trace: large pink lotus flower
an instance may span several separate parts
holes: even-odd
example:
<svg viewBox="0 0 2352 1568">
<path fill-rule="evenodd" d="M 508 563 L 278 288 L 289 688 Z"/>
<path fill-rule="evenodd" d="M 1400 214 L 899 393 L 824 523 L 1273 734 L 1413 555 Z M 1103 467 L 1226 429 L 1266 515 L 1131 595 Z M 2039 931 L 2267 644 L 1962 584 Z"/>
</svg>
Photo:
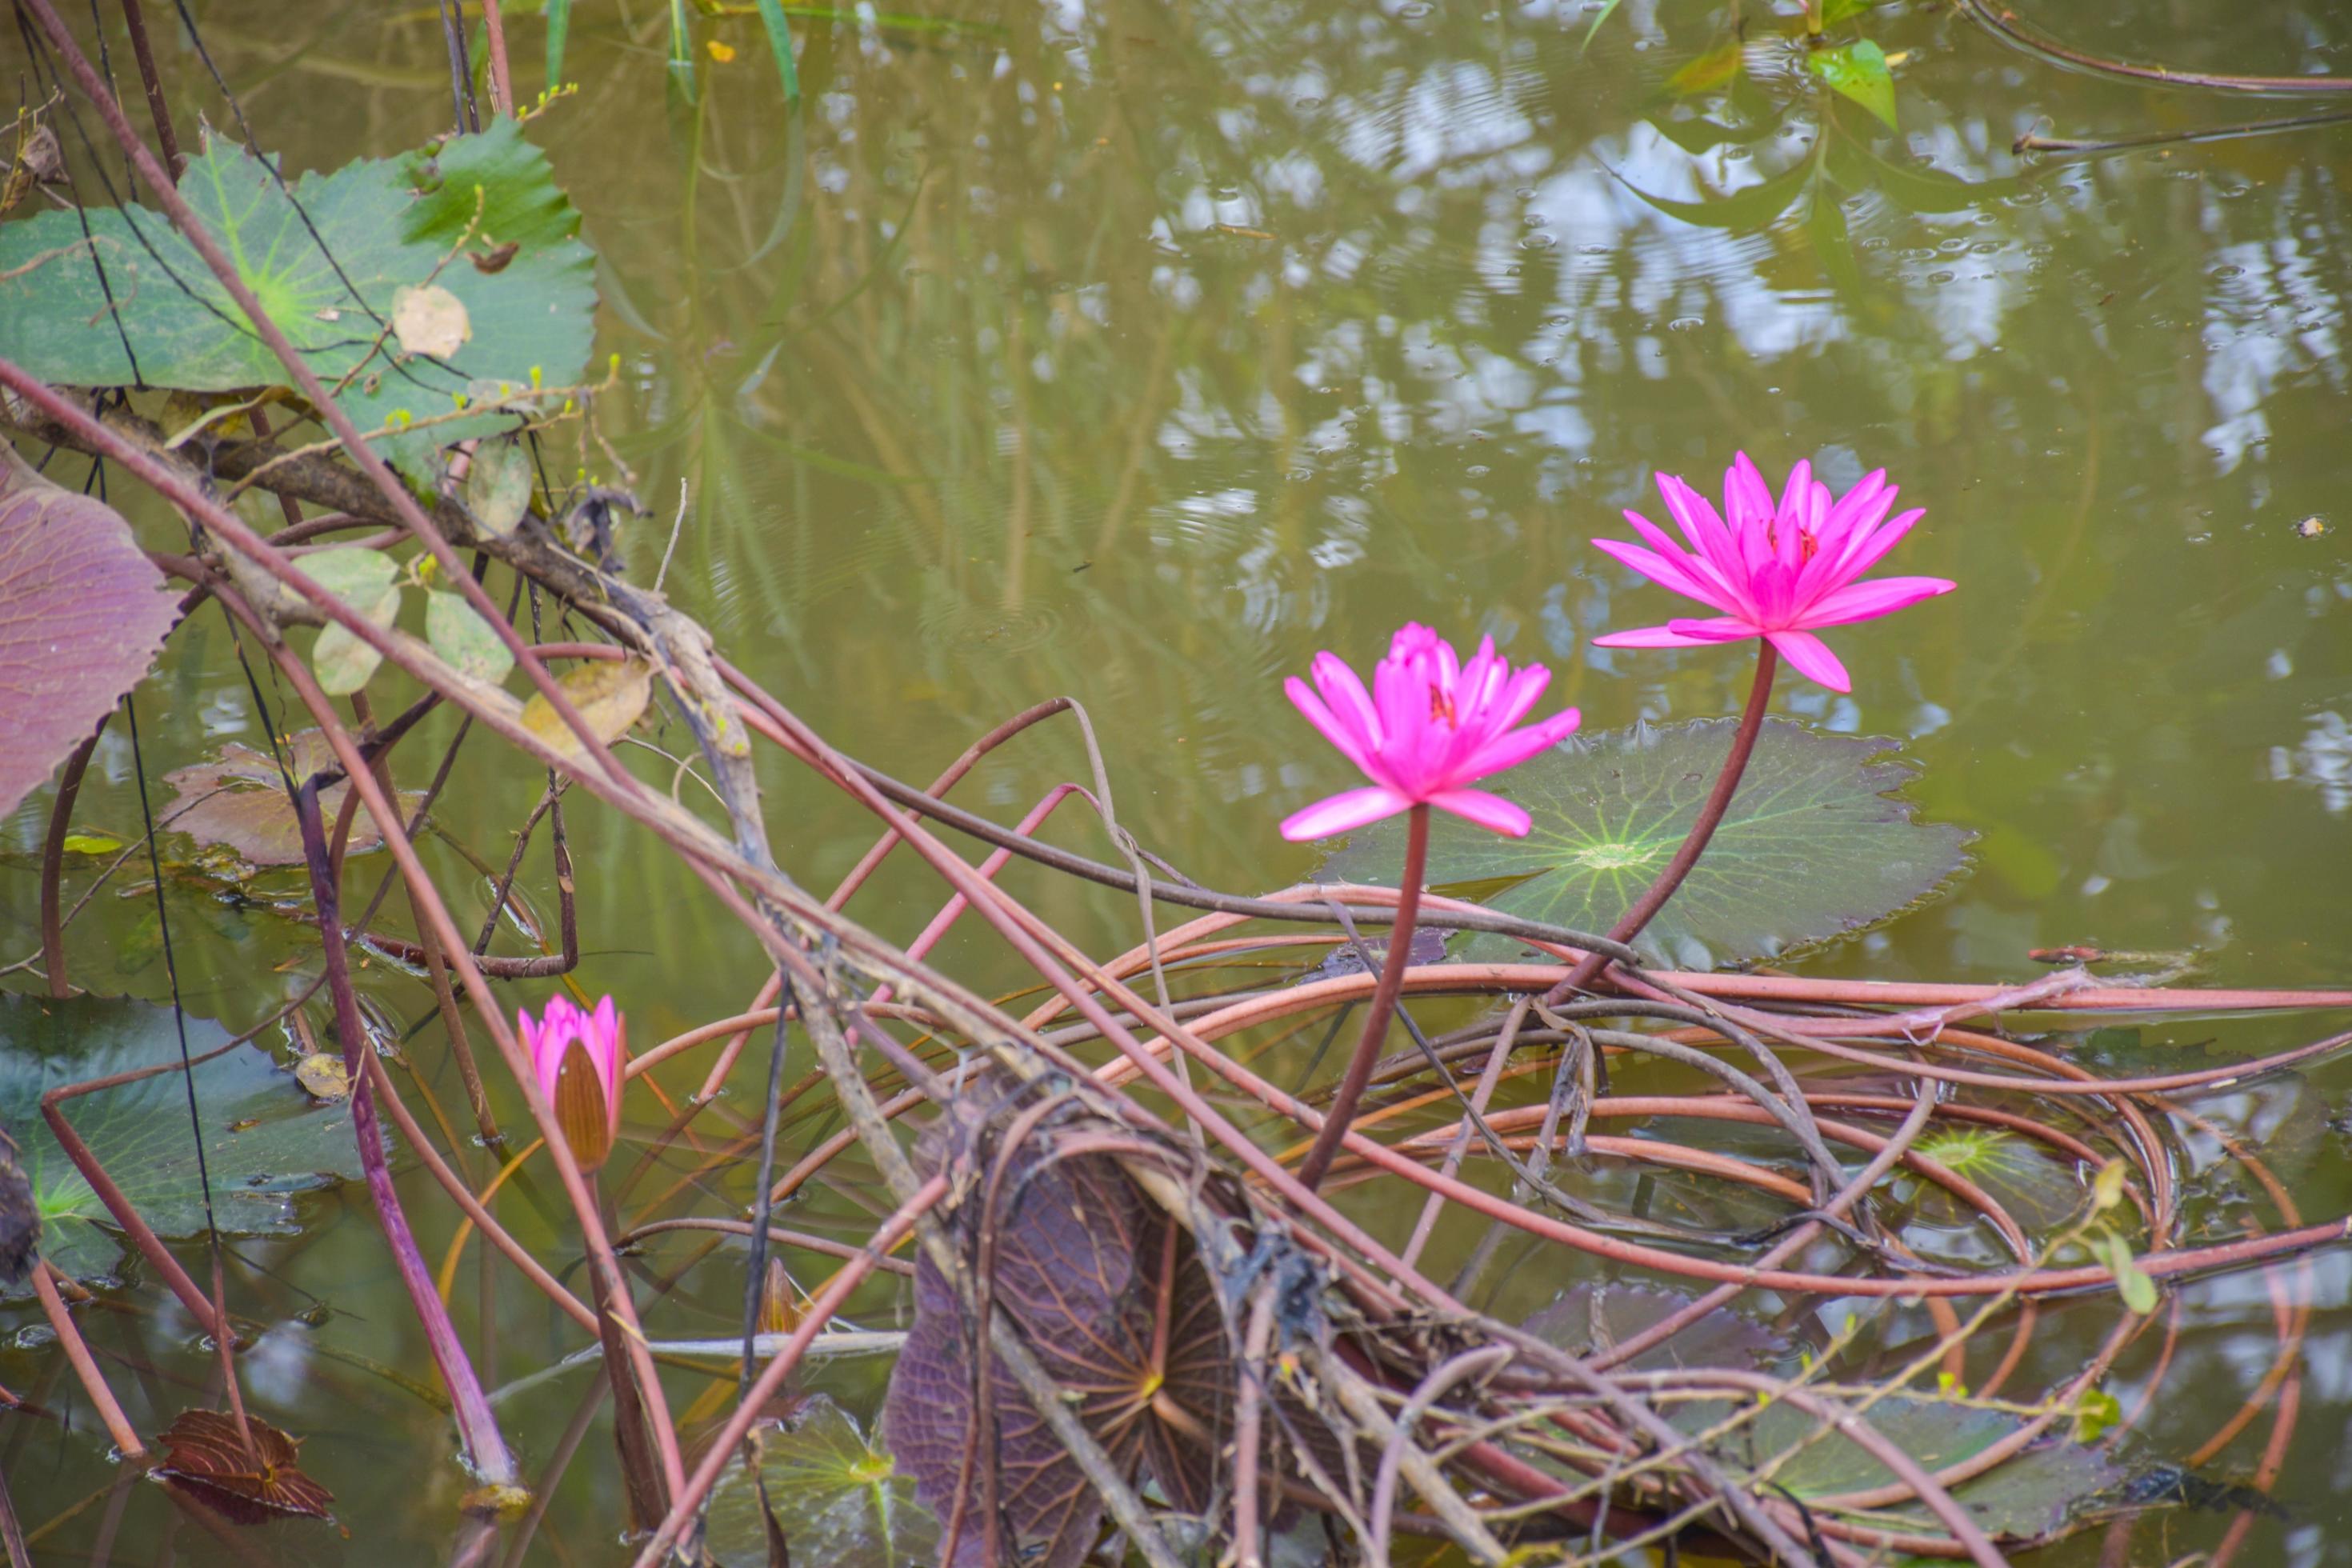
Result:
<svg viewBox="0 0 2352 1568">
<path fill-rule="evenodd" d="M 1877 617 L 1955 589 L 1949 580 L 1915 575 L 1854 582 L 1895 546 L 1924 513 L 1916 508 L 1885 521 L 1898 490 L 1874 470 L 1835 502 L 1804 460 L 1796 463 L 1777 508 L 1760 473 L 1743 452 L 1725 476 L 1725 516 L 1681 479 L 1662 473 L 1656 480 L 1672 517 L 1691 546 L 1688 551 L 1634 511 L 1623 515 L 1652 548 L 1599 539 L 1595 545 L 1654 583 L 1723 612 L 1717 618 L 1671 620 L 1667 625 L 1596 637 L 1595 647 L 1680 648 L 1763 637 L 1802 674 L 1838 692 L 1850 690 L 1848 672 L 1812 630 Z"/>
<path fill-rule="evenodd" d="M 550 998 L 536 1026 L 526 1011 L 518 1010 L 517 1024 L 541 1089 L 555 1111 L 557 1124 L 583 1172 L 598 1169 L 609 1156 L 618 1134 L 620 1099 L 625 1054 L 625 1022 L 607 994 L 591 1015 L 561 994 Z"/>
<path fill-rule="evenodd" d="M 1465 668 L 1452 647 L 1428 627 L 1409 623 L 1395 634 L 1389 655 L 1377 665 L 1371 693 L 1337 655 L 1320 651 L 1312 664 L 1315 690 L 1295 677 L 1286 681 L 1286 693 L 1309 721 L 1373 783 L 1325 799 L 1285 819 L 1279 831 L 1291 841 L 1307 841 L 1349 831 L 1425 803 L 1505 835 L 1524 837 L 1531 825 L 1527 812 L 1507 799 L 1465 786 L 1554 745 L 1575 730 L 1580 715 L 1571 708 L 1523 730 L 1511 730 L 1537 703 L 1550 679 L 1548 668 L 1532 665 L 1514 674 L 1487 637 Z"/>
</svg>

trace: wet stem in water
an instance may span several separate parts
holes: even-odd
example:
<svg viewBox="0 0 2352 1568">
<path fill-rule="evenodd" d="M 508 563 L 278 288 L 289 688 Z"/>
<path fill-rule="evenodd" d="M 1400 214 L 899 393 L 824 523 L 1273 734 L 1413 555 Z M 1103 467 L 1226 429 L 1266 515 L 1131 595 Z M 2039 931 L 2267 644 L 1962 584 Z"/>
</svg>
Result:
<svg viewBox="0 0 2352 1568">
<path fill-rule="evenodd" d="M 1410 809 L 1407 848 L 1395 918 L 1379 982 L 1365 1019 L 1363 1030 L 1342 1080 L 1326 1113 L 1325 1121 L 1298 1172 L 1298 1179 L 1310 1191 L 1317 1189 L 1337 1153 L 1367 1084 L 1392 1016 L 1408 963 L 1426 865 L 1431 807 L 1425 803 L 1415 803 Z"/>
</svg>

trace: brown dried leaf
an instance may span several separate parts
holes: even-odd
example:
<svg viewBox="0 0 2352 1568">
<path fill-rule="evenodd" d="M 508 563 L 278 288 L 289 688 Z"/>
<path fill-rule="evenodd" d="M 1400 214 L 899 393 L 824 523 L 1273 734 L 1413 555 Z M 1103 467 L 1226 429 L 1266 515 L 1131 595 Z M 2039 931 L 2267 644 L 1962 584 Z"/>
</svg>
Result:
<svg viewBox="0 0 2352 1568">
<path fill-rule="evenodd" d="M 303 862 L 299 826 L 277 765 L 268 752 L 228 742 L 215 760 L 193 764 L 165 774 L 184 809 L 170 813 L 164 825 L 204 844 L 225 846 L 255 866 L 293 865 Z M 333 751 L 319 730 L 299 731 L 283 744 L 295 783 L 334 763 Z M 350 836 L 349 852 L 361 853 L 380 847 L 383 838 L 365 805 L 359 806 Z M 321 816 L 331 833 L 349 785 L 347 780 L 320 792 Z M 403 792 L 404 806 L 422 798 L 414 792 Z"/>
<path fill-rule="evenodd" d="M 140 551 L 124 519 L 102 503 L 51 484 L 0 441 L 0 814 L 12 809 L 37 786 L 142 677 L 175 619 L 176 603 L 161 574 Z"/>
<path fill-rule="evenodd" d="M 321 1051 L 306 1056 L 296 1064 L 293 1070 L 298 1081 L 313 1098 L 322 1102 L 332 1103 L 347 1099 L 352 1091 L 350 1076 L 341 1059 L 333 1054 Z"/>
<path fill-rule="evenodd" d="M 633 657 L 619 661 L 598 659 L 577 664 L 559 677 L 557 684 L 602 744 L 610 746 L 635 723 L 650 701 L 652 668 L 648 661 Z M 577 738 L 542 694 L 536 693 L 522 706 L 521 723 L 542 741 L 566 756 L 577 757 L 583 752 Z"/>
<path fill-rule="evenodd" d="M 329 1519 L 332 1494 L 299 1469 L 296 1440 L 257 1418 L 248 1422 L 258 1457 L 247 1450 L 243 1433 L 233 1415 L 203 1409 L 184 1411 L 155 1441 L 164 1453 L 154 1472 L 236 1523 L 257 1524 L 285 1516 Z"/>
</svg>

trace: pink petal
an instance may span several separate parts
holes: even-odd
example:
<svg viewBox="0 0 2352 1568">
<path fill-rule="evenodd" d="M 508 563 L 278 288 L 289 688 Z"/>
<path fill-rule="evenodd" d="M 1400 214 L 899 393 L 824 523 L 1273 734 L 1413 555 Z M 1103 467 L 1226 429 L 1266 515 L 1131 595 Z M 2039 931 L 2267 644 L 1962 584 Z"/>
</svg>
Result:
<svg viewBox="0 0 2352 1568">
<path fill-rule="evenodd" d="M 1869 580 L 1833 590 L 1806 608 L 1801 616 L 1801 626 L 1815 627 L 1847 624 L 1887 615 L 1954 590 L 1958 584 L 1947 579 L 1913 576 Z"/>
<path fill-rule="evenodd" d="M 1591 543 L 1619 562 L 1661 586 L 1718 609 L 1730 611 L 1739 607 L 1734 603 L 1727 603 L 1727 595 L 1682 567 L 1649 551 L 1616 541 L 1597 539 Z"/>
<path fill-rule="evenodd" d="M 1531 828 L 1531 821 L 1527 812 L 1513 803 L 1486 792 L 1468 789 L 1456 789 L 1432 795 L 1428 804 L 1488 829 L 1511 837 L 1524 837 Z"/>
<path fill-rule="evenodd" d="M 1412 804 L 1405 795 L 1385 787 L 1374 786 L 1348 791 L 1318 802 L 1284 820 L 1279 830 L 1285 838 L 1294 842 L 1306 842 L 1349 832 L 1407 809 Z"/>
<path fill-rule="evenodd" d="M 1464 783 L 1507 769 L 1557 744 L 1576 730 L 1581 718 L 1579 710 L 1569 709 L 1540 722 L 1495 739 L 1478 752 L 1460 775 Z"/>
<path fill-rule="evenodd" d="M 1380 735 L 1375 706 L 1360 678 L 1335 654 L 1324 650 L 1317 655 L 1311 667 L 1315 687 L 1343 728 L 1358 737 L 1360 744 L 1368 751 L 1377 750 Z"/>
<path fill-rule="evenodd" d="M 1730 642 L 1763 635 L 1757 625 L 1737 617 L 1720 617 L 1703 619 L 1678 618 L 1668 623 L 1668 630 L 1677 636 L 1691 640 L 1681 646 L 1697 646 Z"/>
<path fill-rule="evenodd" d="M 1870 569 L 1902 540 L 1924 514 L 1924 509 L 1914 509 L 1898 516 L 1870 534 L 1856 538 L 1850 545 L 1845 557 L 1838 565 L 1837 575 L 1840 582 L 1850 582 Z"/>
<path fill-rule="evenodd" d="M 1689 637 L 1675 631 L 1669 625 L 1608 634 L 1590 639 L 1593 646 L 1610 647 L 1654 648 L 1675 648 L 1714 646 L 1717 639 Z"/>
<path fill-rule="evenodd" d="M 1842 693 L 1851 691 L 1851 680 L 1843 665 L 1820 638 L 1803 631 L 1785 630 L 1768 633 L 1768 640 L 1801 674 L 1832 690 Z"/>
<path fill-rule="evenodd" d="M 1736 530 L 1728 528 L 1709 501 L 1677 476 L 1660 473 L 1654 479 L 1671 515 L 1701 557 L 1713 561 L 1727 574 L 1737 562 Z"/>
<path fill-rule="evenodd" d="M 1372 737 L 1358 733 L 1326 707 L 1304 683 L 1294 677 L 1286 679 L 1284 690 L 1294 705 L 1324 737 L 1360 769 L 1369 771 Z"/>
</svg>

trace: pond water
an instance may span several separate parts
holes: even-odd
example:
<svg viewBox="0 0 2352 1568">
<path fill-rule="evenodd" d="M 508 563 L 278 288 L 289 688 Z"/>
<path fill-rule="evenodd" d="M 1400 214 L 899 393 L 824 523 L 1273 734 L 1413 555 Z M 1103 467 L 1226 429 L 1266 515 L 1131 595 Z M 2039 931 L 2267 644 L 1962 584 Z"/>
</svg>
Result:
<svg viewBox="0 0 2352 1568">
<path fill-rule="evenodd" d="M 1125 827 L 1202 884 L 1249 892 L 1307 878 L 1318 857 L 1276 837 L 1279 817 L 1346 782 L 1279 693 L 1318 647 L 1365 665 L 1408 616 L 1550 665 L 1590 731 L 1737 710 L 1744 658 L 1594 649 L 1592 634 L 1664 619 L 1667 599 L 1589 547 L 1667 470 L 1709 487 L 1737 449 L 1776 472 L 1803 456 L 1839 487 L 1882 465 L 1927 514 L 1894 566 L 1958 581 L 1951 598 L 1834 635 L 1853 694 L 1785 682 L 1775 708 L 1832 731 L 1899 740 L 1923 813 L 1976 834 L 1970 873 L 1932 905 L 1794 963 L 1806 973 L 2001 983 L 2037 973 L 2027 951 L 2070 943 L 2196 956 L 2204 984 L 2338 984 L 2352 961 L 2352 525 L 2345 338 L 2352 248 L 2343 128 L 2066 158 L 2014 156 L 2017 136 L 2119 137 L 2304 111 L 2305 106 L 2105 80 L 2012 48 L 1949 7 L 1898 3 L 1864 19 L 1895 65 L 1897 132 L 1818 87 L 1791 8 L 1630 0 L 1595 26 L 1594 6 L 1277 0 L 987 5 L 945 0 L 918 16 L 795 21 L 805 107 L 786 116 L 756 16 L 696 17 L 693 98 L 667 71 L 664 7 L 580 5 L 564 71 L 580 88 L 533 123 L 600 256 L 601 340 L 621 368 L 584 465 L 609 480 L 625 462 L 652 510 L 620 539 L 632 575 L 666 584 L 742 665 L 845 749 L 919 782 L 1008 715 L 1057 695 L 1087 710 Z M 301 1201 L 301 1237 L 234 1245 L 232 1301 L 269 1332 L 247 1366 L 256 1408 L 298 1436 L 350 1534 L 299 1524 L 242 1539 L 245 1561 L 425 1563 L 444 1554 L 464 1479 L 418 1387 L 430 1364 L 356 1186 Z M 450 126 L 450 81 L 431 7 L 199 5 L 204 37 L 261 143 L 311 169 L 413 147 Z M 587 992 L 620 997 L 640 1046 L 739 1008 L 764 976 L 757 952 L 682 868 L 609 813 L 583 800 L 570 813 Z M 74 1428 L 12 1422 L 0 1458 L 44 1562 L 229 1561 L 144 1485 L 110 1497 L 102 1436 L 26 1308 L 0 1384 L 74 1414 Z M 2273 1297 L 2251 1272 L 2189 1287 L 2161 1399 L 2137 1423 L 2138 1451 L 2178 1463 L 2256 1394 L 2263 1412 L 2199 1470 L 2222 1484 L 2252 1477 L 2275 1417 Z M 2352 1416 L 2352 1270 L 2339 1251 L 2279 1276 L 2313 1306 L 2286 1466 L 2241 1563 L 2348 1563 L 2342 1432 Z M 2352 63 L 2352 12 L 2305 4 L 2239 13 L 2140 0 L 2049 17 L 2081 50 L 2202 70 L 2320 74 Z M 522 1562 L 620 1562 L 621 1496 L 604 1426 L 566 1434 L 590 1384 L 583 1369 L 516 1394 L 500 1414 L 534 1474 L 572 1453 Z M 245 1028 L 310 973 L 289 922 L 175 880 L 171 931 L 189 1009 Z M 2202 1100 L 2201 1113 L 2273 1151 L 2307 1219 L 2352 1209 L 2339 1118 L 2352 1068 Z M 205 612 L 142 699 L 149 780 L 261 726 L 223 622 Z M 144 1431 L 205 1396 L 210 1368 L 182 1318 L 143 1306 L 93 1329 Z M 548 1366 L 577 1336 L 509 1277 L 482 1289 L 469 1252 L 455 1300 L 490 1384 Z M 829 889 L 873 840 L 858 809 L 778 765 L 767 805 L 779 857 L 806 886 Z M 472 746 L 438 811 L 435 867 L 467 883 L 457 845 L 500 864 L 539 786 Z M 107 890 L 74 928 L 75 980 L 100 992 L 169 996 L 151 901 Z M 977 773 L 965 803 L 1006 821 L 1089 763 L 1059 719 Z M 2279 1048 L 2333 1026 L 2310 1017 L 2150 1027 L 2144 1058 Z M 34 945 L 44 790 L 10 819 L 0 916 L 10 958 Z M 740 1255 L 721 1253 L 663 1303 L 665 1332 L 723 1335 L 736 1320 Z M 1131 901 L 1032 878 L 1039 910 L 1100 952 L 1131 941 Z M 140 809 L 129 739 L 113 726 L 75 820 L 135 837 Z M 2232 1514 L 2209 1508 L 2149 1520 L 2110 1562 L 2171 1563 L 2215 1546 Z M 853 910 L 906 941 L 940 897 L 909 862 L 885 870 Z M 374 965 L 362 988 L 432 1064 L 445 1058 L 428 989 Z M 2105 1300 L 2046 1312 L 2027 1372 L 2078 1366 L 2113 1315 Z M 182 124 L 233 118 L 177 34 L 158 40 Z M 672 1153 L 641 1190 L 741 1201 L 743 1174 Z M 793 1222 L 855 1237 L 873 1202 L 847 1172 Z M 561 1195 L 520 1177 L 499 1212 L 550 1248 Z M 1541 1306 L 1578 1266 L 1522 1258 L 1496 1305 Z M 967 932 L 937 959 L 980 983 L 1019 983 L 1002 952 Z M 880 1367 L 835 1362 L 809 1383 L 870 1414 Z M 449 1245 L 451 1216 L 405 1177 L 428 1259 Z M 673 1407 L 708 1412 L 733 1385 L 678 1370 Z M 2152 1335 L 2109 1384 L 2127 1410 L 2154 1368 Z M 513 17 L 519 78 L 536 89 L 542 26 Z M 524 886 L 551 916 L 554 881 L 534 848 Z M 1101 836 L 1073 816 L 1047 836 L 1102 854 Z M 2102 1562 L 2098 1530 L 2038 1561 Z M 701 1056 L 662 1082 L 682 1100 Z M 462 1124 L 454 1074 L 432 1087 Z M 887 1326 L 889 1291 L 853 1314 Z"/>
</svg>

